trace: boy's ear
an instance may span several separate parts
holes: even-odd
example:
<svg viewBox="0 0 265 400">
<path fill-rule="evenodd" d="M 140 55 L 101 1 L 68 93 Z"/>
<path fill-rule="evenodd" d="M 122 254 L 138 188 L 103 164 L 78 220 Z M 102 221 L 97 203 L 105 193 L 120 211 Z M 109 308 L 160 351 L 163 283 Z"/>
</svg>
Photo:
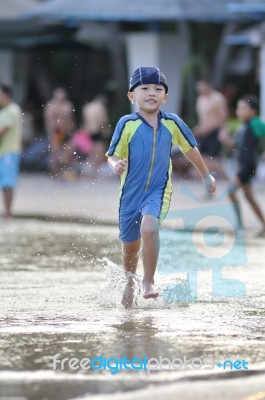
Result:
<svg viewBox="0 0 265 400">
<path fill-rule="evenodd" d="M 127 94 L 127 96 L 129 100 L 130 101 L 134 101 L 134 93 L 129 91 Z"/>
<path fill-rule="evenodd" d="M 166 94 L 165 93 L 163 102 L 164 102 L 165 104 L 168 99 L 168 94 Z"/>
</svg>

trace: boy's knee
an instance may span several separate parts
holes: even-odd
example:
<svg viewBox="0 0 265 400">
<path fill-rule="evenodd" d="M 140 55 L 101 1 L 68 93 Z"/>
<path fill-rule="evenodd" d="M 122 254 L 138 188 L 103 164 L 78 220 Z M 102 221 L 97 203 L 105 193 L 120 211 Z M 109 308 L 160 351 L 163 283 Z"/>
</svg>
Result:
<svg viewBox="0 0 265 400">
<path fill-rule="evenodd" d="M 123 256 L 136 257 L 138 257 L 139 253 L 139 250 L 125 249 L 123 249 L 122 252 Z"/>
<path fill-rule="evenodd" d="M 159 222 L 157 218 L 152 216 L 144 216 L 141 225 L 141 234 L 143 238 L 153 237 L 157 235 L 159 231 Z"/>
<path fill-rule="evenodd" d="M 129 243 L 125 244 L 125 242 L 122 247 L 122 252 L 123 256 L 126 256 L 137 257 L 139 253 L 140 247 L 140 241 L 136 243 Z"/>
</svg>

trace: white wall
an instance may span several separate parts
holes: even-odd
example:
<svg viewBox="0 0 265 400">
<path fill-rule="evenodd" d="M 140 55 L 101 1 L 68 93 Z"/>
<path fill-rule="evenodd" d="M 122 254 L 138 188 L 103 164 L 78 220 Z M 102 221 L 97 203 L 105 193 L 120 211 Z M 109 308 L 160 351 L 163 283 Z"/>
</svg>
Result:
<svg viewBox="0 0 265 400">
<path fill-rule="evenodd" d="M 160 68 L 162 72 L 166 75 L 169 87 L 169 97 L 168 102 L 164 105 L 164 110 L 172 112 L 179 113 L 180 109 L 181 95 L 182 95 L 181 86 L 182 70 L 187 57 L 186 54 L 186 43 L 184 37 L 180 34 L 169 34 L 147 33 L 130 33 L 126 35 L 127 65 L 128 63 L 128 82 L 132 72 L 138 67 L 143 66 L 156 66 Z"/>
</svg>

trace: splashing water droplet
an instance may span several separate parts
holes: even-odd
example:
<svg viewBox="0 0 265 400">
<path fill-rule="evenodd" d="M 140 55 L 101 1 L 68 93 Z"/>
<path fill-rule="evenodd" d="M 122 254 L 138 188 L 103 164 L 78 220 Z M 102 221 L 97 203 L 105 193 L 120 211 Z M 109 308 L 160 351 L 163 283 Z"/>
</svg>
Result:
<svg viewBox="0 0 265 400">
<path fill-rule="evenodd" d="M 106 275 L 106 282 L 99 292 L 99 301 L 102 306 L 109 307 L 122 307 L 121 302 L 125 286 L 128 281 L 128 278 L 130 278 L 134 281 L 135 287 L 135 299 L 134 303 L 137 303 L 137 298 L 141 291 L 141 279 L 139 275 L 129 273 L 125 274 L 123 270 L 118 265 L 111 261 L 107 257 L 103 257 L 105 258 L 97 261 L 104 263 L 104 268 Z"/>
</svg>

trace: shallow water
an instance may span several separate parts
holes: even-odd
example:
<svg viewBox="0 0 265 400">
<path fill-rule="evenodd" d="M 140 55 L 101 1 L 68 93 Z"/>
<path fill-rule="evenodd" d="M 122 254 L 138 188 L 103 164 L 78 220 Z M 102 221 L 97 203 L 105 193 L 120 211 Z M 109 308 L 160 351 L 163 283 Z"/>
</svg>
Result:
<svg viewBox="0 0 265 400">
<path fill-rule="evenodd" d="M 0 234 L 0 399 L 70 399 L 86 393 L 109 393 L 137 389 L 152 383 L 159 383 L 201 373 L 221 373 L 216 364 L 227 359 L 249 361 L 249 369 L 254 369 L 265 360 L 264 334 L 265 330 L 265 295 L 263 283 L 265 276 L 264 262 L 265 256 L 264 240 L 247 238 L 246 252 L 248 260 L 247 264 L 224 268 L 223 277 L 240 280 L 246 287 L 247 295 L 242 297 L 213 297 L 211 281 L 214 271 L 208 264 L 198 272 L 197 299 L 189 291 L 185 259 L 189 260 L 191 243 L 184 231 L 175 235 L 166 230 L 161 232 L 161 256 L 158 269 L 157 284 L 161 294 L 158 300 L 144 300 L 138 295 L 137 306 L 130 310 L 124 310 L 120 303 L 123 287 L 125 282 L 120 260 L 120 247 L 117 228 L 109 227 L 23 220 L 10 222 L 2 226 Z M 119 358 L 125 356 L 129 359 L 137 357 L 179 359 L 210 358 L 214 360 L 215 367 L 210 370 L 180 368 L 173 370 L 153 371 L 149 374 L 145 371 L 120 371 L 114 375 L 108 370 L 71 370 L 66 362 L 65 370 L 53 369 L 53 356 L 59 353 L 61 358 L 91 358 L 101 356 Z M 168 302 L 162 293 L 169 287 L 177 285 L 177 290 L 187 294 L 184 302 Z M 200 232 L 194 234 L 194 245 L 200 242 Z M 240 243 L 236 254 L 243 253 L 245 244 Z M 178 241 L 178 246 L 174 249 L 171 240 Z M 172 268 L 175 264 L 180 266 L 179 270 Z"/>
</svg>

